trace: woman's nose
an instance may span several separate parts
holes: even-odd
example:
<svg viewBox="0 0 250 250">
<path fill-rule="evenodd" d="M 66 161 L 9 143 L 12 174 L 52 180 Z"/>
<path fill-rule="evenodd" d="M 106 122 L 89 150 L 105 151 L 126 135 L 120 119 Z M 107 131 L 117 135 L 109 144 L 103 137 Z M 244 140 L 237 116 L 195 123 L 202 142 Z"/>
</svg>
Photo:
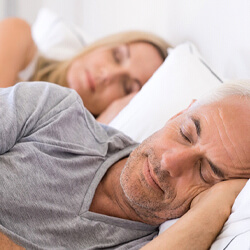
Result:
<svg viewBox="0 0 250 250">
<path fill-rule="evenodd" d="M 108 81 L 109 77 L 108 69 L 106 67 L 102 67 L 100 70 L 99 77 L 98 76 L 99 80 L 99 83 L 106 83 Z"/>
<path fill-rule="evenodd" d="M 126 75 L 126 70 L 120 67 L 112 66 L 108 66 L 110 67 L 105 67 L 101 69 L 100 80 L 101 83 L 103 84 L 107 84 L 107 85 L 115 81 L 119 81 L 118 80 Z"/>
<path fill-rule="evenodd" d="M 162 155 L 161 162 L 161 168 L 168 171 L 170 176 L 173 177 L 179 177 L 190 171 L 192 171 L 195 161 L 195 156 L 193 151 L 189 148 L 190 149 L 175 148 L 177 149 L 173 149 L 165 151 Z"/>
</svg>

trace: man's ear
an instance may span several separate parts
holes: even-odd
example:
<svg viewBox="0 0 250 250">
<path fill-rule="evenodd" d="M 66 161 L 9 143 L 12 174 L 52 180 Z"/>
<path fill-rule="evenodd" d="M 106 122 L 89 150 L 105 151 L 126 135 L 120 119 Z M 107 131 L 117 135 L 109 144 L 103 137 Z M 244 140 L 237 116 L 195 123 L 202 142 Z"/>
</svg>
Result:
<svg viewBox="0 0 250 250">
<path fill-rule="evenodd" d="M 188 109 L 198 100 L 196 99 L 192 99 L 192 100 L 187 109 Z"/>
<path fill-rule="evenodd" d="M 179 112 L 175 115 L 168 120 L 170 120 L 174 119 L 188 110 L 193 104 L 194 103 L 198 100 L 194 99 L 193 99 L 187 108 Z"/>
</svg>

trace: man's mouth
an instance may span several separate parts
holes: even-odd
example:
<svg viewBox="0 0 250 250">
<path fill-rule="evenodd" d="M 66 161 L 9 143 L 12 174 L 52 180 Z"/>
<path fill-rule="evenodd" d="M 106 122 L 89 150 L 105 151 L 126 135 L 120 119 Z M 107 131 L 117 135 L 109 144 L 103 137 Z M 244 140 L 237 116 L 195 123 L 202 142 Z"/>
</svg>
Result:
<svg viewBox="0 0 250 250">
<path fill-rule="evenodd" d="M 147 157 L 143 168 L 143 172 L 146 182 L 153 188 L 158 191 L 160 191 L 164 193 L 164 192 L 161 188 L 160 186 L 157 178 L 154 174 L 152 169 L 152 165 L 150 163 L 148 159 L 148 157 Z"/>
</svg>

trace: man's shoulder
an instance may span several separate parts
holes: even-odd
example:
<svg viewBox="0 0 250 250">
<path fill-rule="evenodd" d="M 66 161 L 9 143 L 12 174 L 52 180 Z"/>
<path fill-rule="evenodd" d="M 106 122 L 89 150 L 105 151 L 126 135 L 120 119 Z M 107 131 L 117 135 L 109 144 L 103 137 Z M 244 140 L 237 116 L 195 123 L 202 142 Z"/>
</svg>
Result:
<svg viewBox="0 0 250 250">
<path fill-rule="evenodd" d="M 18 96 L 26 97 L 27 98 L 31 101 L 33 98 L 35 102 L 39 101 L 36 99 L 42 99 L 46 98 L 47 102 L 57 103 L 66 98 L 72 101 L 76 101 L 82 102 L 81 99 L 75 90 L 68 88 L 52 83 L 48 82 L 39 81 L 27 82 L 20 82 L 10 88 L 13 88 L 14 92 L 18 93 Z"/>
<path fill-rule="evenodd" d="M 77 95 L 76 91 L 75 90 L 60 86 L 60 85 L 54 83 L 42 81 L 27 81 L 23 82 L 20 82 L 13 86 L 13 88 L 23 89 L 21 90 L 24 91 L 35 91 L 37 92 L 46 90 L 59 92 L 60 93 L 74 93 Z"/>
</svg>

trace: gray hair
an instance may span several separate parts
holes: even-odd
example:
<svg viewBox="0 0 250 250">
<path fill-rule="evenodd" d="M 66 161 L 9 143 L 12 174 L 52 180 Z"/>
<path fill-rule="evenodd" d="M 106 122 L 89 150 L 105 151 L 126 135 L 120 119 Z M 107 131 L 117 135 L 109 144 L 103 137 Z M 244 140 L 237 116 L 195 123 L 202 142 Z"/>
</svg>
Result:
<svg viewBox="0 0 250 250">
<path fill-rule="evenodd" d="M 240 97 L 243 98 L 249 99 L 250 97 L 250 80 L 235 80 L 233 81 L 225 82 L 218 87 L 215 88 L 211 91 L 200 98 L 191 106 L 191 108 L 195 108 L 195 107 L 209 104 L 215 102 L 219 101 L 227 97 L 235 95 Z"/>
</svg>

